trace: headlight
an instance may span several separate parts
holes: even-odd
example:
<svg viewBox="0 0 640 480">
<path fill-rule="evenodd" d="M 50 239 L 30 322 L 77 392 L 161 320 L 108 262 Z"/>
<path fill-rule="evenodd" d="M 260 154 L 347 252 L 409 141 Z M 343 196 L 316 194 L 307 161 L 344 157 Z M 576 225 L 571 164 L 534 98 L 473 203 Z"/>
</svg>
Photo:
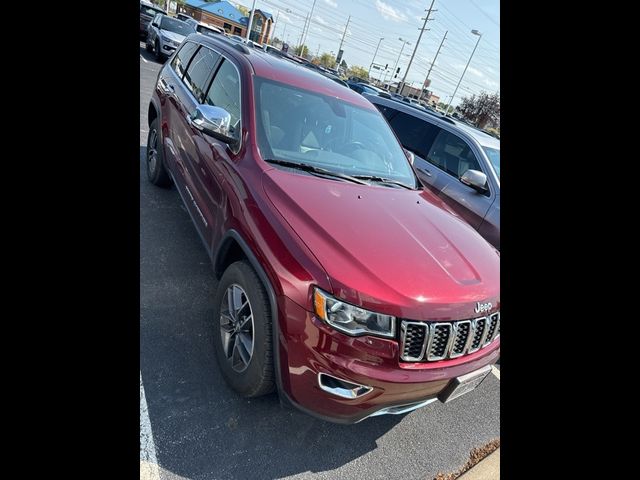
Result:
<svg viewBox="0 0 640 480">
<path fill-rule="evenodd" d="M 361 308 L 336 299 L 318 288 L 314 288 L 314 308 L 315 314 L 334 328 L 349 335 L 358 336 L 371 334 L 386 337 L 395 337 L 395 317 L 371 312 Z"/>
<path fill-rule="evenodd" d="M 161 37 L 163 41 L 171 45 L 175 43 L 170 39 L 170 38 L 163 36 Z"/>
</svg>

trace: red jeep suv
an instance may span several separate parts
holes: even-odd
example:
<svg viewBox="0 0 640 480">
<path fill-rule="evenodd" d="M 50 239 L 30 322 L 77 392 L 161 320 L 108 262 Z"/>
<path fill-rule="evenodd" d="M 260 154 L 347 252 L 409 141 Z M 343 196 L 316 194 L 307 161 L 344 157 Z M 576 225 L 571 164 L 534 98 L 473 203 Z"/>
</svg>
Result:
<svg viewBox="0 0 640 480">
<path fill-rule="evenodd" d="M 243 397 L 254 397 L 278 390 L 281 399 L 315 416 L 336 422 L 352 423 L 374 415 L 404 413 L 436 400 L 447 402 L 473 389 L 483 380 L 500 353 L 499 252 L 418 181 L 408 156 L 381 114 L 365 98 L 318 73 L 266 53 L 221 39 L 191 34 L 160 71 L 148 111 L 147 169 L 149 181 L 164 188 L 174 183 L 211 258 L 218 283 L 211 320 L 218 363 L 226 382 Z"/>
</svg>

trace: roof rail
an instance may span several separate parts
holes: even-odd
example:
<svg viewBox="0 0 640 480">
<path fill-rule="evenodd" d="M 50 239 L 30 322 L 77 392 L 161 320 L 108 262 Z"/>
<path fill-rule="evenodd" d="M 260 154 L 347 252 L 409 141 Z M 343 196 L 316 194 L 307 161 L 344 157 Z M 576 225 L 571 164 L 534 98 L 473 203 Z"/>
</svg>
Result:
<svg viewBox="0 0 640 480">
<path fill-rule="evenodd" d="M 249 48 L 246 45 L 238 43 L 235 43 L 234 46 L 235 49 L 238 50 L 243 53 L 248 55 L 250 52 Z"/>
</svg>

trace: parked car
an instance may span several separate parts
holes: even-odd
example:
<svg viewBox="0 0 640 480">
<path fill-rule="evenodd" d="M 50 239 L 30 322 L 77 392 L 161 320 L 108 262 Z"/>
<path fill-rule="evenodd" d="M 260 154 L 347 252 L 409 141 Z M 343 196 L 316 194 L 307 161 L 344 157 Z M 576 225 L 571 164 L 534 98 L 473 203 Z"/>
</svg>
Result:
<svg viewBox="0 0 640 480">
<path fill-rule="evenodd" d="M 196 31 L 193 25 L 181 20 L 162 14 L 157 14 L 149 26 L 146 47 L 147 51 L 154 52 L 158 61 L 163 61 L 174 52 L 184 39 L 188 35 Z"/>
<path fill-rule="evenodd" d="M 147 38 L 148 27 L 150 23 L 157 14 L 166 14 L 166 12 L 161 8 L 145 0 L 140 0 L 140 37 Z"/>
<path fill-rule="evenodd" d="M 256 50 L 193 33 L 160 70 L 148 111 L 147 176 L 154 185 L 176 187 L 212 260 L 217 283 L 209 323 L 219 368 L 228 385 L 244 397 L 255 397 L 277 390 L 282 399 L 313 415 L 336 422 L 353 423 L 374 415 L 404 413 L 437 400 L 447 402 L 479 385 L 500 355 L 499 253 L 416 179 L 408 157 L 382 115 L 363 97 L 316 72 Z"/>
<path fill-rule="evenodd" d="M 379 93 L 384 91 L 375 87 L 374 86 L 359 82 L 354 82 L 347 79 L 347 84 L 349 88 L 360 94 L 367 93 L 375 95 L 379 95 Z"/>
<path fill-rule="evenodd" d="M 176 16 L 176 18 L 183 21 L 194 20 L 192 16 L 185 14 L 187 13 L 178 13 Z"/>
<path fill-rule="evenodd" d="M 403 146 L 415 154 L 414 168 L 422 182 L 445 201 L 489 242 L 499 250 L 500 246 L 500 141 L 480 130 L 435 112 L 422 112 L 412 106 L 371 95 L 364 96 L 381 111 L 395 132 Z"/>
<path fill-rule="evenodd" d="M 197 32 L 205 35 L 214 36 L 224 36 L 224 30 L 216 26 L 200 22 L 195 26 Z"/>
</svg>

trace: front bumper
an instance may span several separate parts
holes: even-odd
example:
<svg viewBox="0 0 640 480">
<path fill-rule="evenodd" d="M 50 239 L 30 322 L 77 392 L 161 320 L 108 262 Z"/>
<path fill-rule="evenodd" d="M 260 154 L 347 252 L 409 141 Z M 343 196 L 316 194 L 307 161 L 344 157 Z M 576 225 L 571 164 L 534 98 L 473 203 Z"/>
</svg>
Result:
<svg viewBox="0 0 640 480">
<path fill-rule="evenodd" d="M 278 328 L 281 384 L 288 400 L 303 411 L 323 419 L 339 423 L 355 423 L 373 415 L 387 413 L 403 413 L 435 401 L 439 393 L 445 389 L 452 378 L 467 374 L 497 361 L 500 355 L 499 339 L 492 344 L 474 353 L 451 360 L 418 364 L 401 362 L 399 358 L 399 346 L 397 341 L 370 336 L 351 337 L 334 330 L 312 314 L 286 297 L 279 297 L 278 302 L 279 315 Z M 353 398 L 338 396 L 319 379 L 320 374 L 367 387 L 367 392 Z M 328 381 L 328 386 L 343 392 L 346 386 Z"/>
</svg>

